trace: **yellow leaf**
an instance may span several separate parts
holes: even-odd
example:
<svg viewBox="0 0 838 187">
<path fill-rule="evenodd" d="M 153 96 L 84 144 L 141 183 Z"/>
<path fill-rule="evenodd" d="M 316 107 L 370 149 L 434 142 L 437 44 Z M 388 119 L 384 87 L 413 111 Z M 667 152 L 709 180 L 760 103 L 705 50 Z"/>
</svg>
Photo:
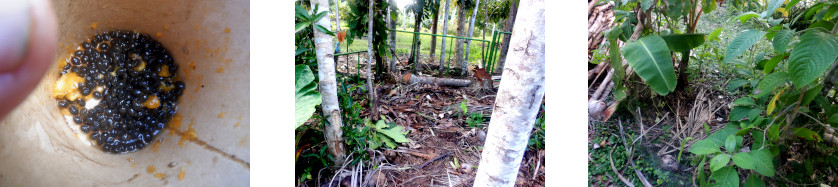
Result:
<svg viewBox="0 0 838 187">
<path fill-rule="evenodd" d="M 783 90 L 782 90 L 772 98 L 768 105 L 766 110 L 767 114 L 767 115 L 771 115 L 776 106 L 776 102 L 780 96 L 785 90 L 784 88 Z"/>
<path fill-rule="evenodd" d="M 779 8 L 775 11 L 781 12 L 784 17 L 788 17 L 788 13 L 789 15 L 788 11 L 784 8 Z"/>
</svg>

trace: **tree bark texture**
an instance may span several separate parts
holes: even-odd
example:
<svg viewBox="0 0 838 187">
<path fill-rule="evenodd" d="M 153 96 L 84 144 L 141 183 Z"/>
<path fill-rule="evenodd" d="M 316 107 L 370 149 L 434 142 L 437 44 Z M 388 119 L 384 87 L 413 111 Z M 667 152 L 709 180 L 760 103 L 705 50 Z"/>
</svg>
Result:
<svg viewBox="0 0 838 187">
<path fill-rule="evenodd" d="M 325 137 L 329 152 L 333 157 L 333 161 L 339 165 L 343 164 L 345 157 L 345 149 L 343 144 L 342 129 L 342 122 L 337 93 L 336 74 L 335 70 L 334 53 L 333 45 L 331 36 L 313 28 L 314 34 L 314 39 L 316 54 L 318 65 L 318 71 L 320 92 L 322 96 L 322 101 L 321 106 L 323 114 L 327 117 L 328 124 L 324 124 Z M 315 23 L 326 28 L 330 28 L 330 19 L 321 19 Z M 314 7 L 318 4 L 328 6 L 328 0 L 311 0 L 311 7 Z M 322 12 L 328 12 L 328 9 L 318 9 Z"/>
<path fill-rule="evenodd" d="M 523 0 L 520 5 L 524 8 L 521 17 L 516 18 L 518 23 L 514 30 L 510 45 L 511 50 L 507 58 L 508 63 L 503 72 L 503 78 L 501 82 L 493 110 L 488 132 L 475 180 L 474 186 L 514 186 L 520 165 L 528 143 L 529 134 L 532 130 L 540 106 L 544 98 L 545 92 L 545 33 L 544 0 Z"/>
<path fill-rule="evenodd" d="M 444 66 L 446 61 L 445 57 L 446 53 L 446 38 L 442 37 L 441 47 L 439 65 L 439 69 L 442 70 Z M 452 0 L 446 0 L 445 11 L 443 25 L 443 35 L 447 35 L 447 23 L 449 19 L 449 9 L 450 1 Z"/>
<path fill-rule="evenodd" d="M 506 58 L 508 51 L 510 39 L 511 36 L 507 34 L 503 34 L 503 38 L 500 49 L 499 58 L 496 66 L 495 71 L 503 71 L 504 66 Z M 503 29 L 508 32 L 512 32 L 513 26 L 514 26 L 518 7 L 518 0 L 510 0 L 510 12 L 505 25 Z"/>
<path fill-rule="evenodd" d="M 375 99 L 375 89 L 374 87 L 371 69 L 371 65 L 373 62 L 373 25 L 374 5 L 373 7 L 374 0 L 369 0 L 368 24 L 368 57 L 368 61 L 366 69 L 367 73 L 367 86 L 369 95 L 369 99 L 371 108 L 371 116 L 377 116 L 377 103 Z"/>
<path fill-rule="evenodd" d="M 474 7 L 473 14 L 472 14 L 469 28 L 468 33 L 468 38 L 472 38 L 474 26 L 475 19 L 477 15 L 478 8 L 480 4 L 480 0 L 477 0 L 475 5 Z M 468 61 L 470 52 L 471 40 L 467 40 L 467 41 L 464 59 L 465 57 L 466 61 Z"/>
<path fill-rule="evenodd" d="M 436 36 L 433 36 L 437 34 L 437 29 L 439 14 L 439 4 L 437 4 L 435 9 L 432 27 L 431 29 L 433 34 L 431 37 L 431 42 L 429 58 L 429 62 L 434 60 L 435 59 L 436 43 Z"/>
<path fill-rule="evenodd" d="M 395 52 L 395 50 L 396 32 L 394 31 L 396 26 L 396 21 L 392 19 L 391 9 L 388 5 L 387 22 L 388 26 L 390 30 L 388 35 L 389 39 L 389 48 L 391 52 L 392 56 L 389 61 L 390 71 L 392 72 L 396 72 L 396 65 L 395 63 L 398 58 Z M 394 4 L 394 0 L 389 0 L 390 4 Z"/>
<path fill-rule="evenodd" d="M 460 68 L 464 70 L 468 69 L 467 61 L 463 57 L 463 48 L 464 44 L 467 40 L 460 39 L 456 39 L 455 44 L 455 52 L 454 61 L 455 67 Z M 465 24 L 467 8 L 466 5 L 458 4 L 457 21 L 457 37 L 466 37 L 465 31 Z M 462 74 L 458 76 L 465 76 L 467 73 L 467 71 L 462 71 Z"/>
</svg>

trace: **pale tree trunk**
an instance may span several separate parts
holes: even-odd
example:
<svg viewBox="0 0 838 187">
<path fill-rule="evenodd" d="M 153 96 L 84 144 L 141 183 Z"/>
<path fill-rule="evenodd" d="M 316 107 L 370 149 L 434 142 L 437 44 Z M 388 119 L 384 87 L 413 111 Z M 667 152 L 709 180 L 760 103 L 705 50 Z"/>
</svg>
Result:
<svg viewBox="0 0 838 187">
<path fill-rule="evenodd" d="M 523 7 L 522 16 L 517 18 L 519 24 L 515 27 L 511 43 L 511 51 L 507 59 L 509 64 L 503 72 L 503 78 L 500 85 L 482 154 L 475 181 L 474 186 L 511 186 L 515 184 L 520 165 L 527 146 L 529 135 L 533 128 L 539 108 L 545 95 L 545 33 L 544 0 L 523 0 L 521 6 Z"/>
<path fill-rule="evenodd" d="M 336 30 L 338 32 L 340 32 L 340 22 L 339 3 L 340 0 L 335 0 L 335 5 L 334 3 L 335 10 Z"/>
<path fill-rule="evenodd" d="M 510 39 L 510 35 L 503 34 L 503 38 L 500 50 L 499 59 L 494 72 L 502 71 L 505 63 L 507 53 L 508 53 Z M 510 0 L 511 5 L 510 10 L 510 17 L 508 17 L 505 25 L 503 29 L 508 32 L 512 32 L 513 26 L 514 26 L 518 7 L 516 0 Z"/>
<path fill-rule="evenodd" d="M 454 61 L 455 67 L 462 69 L 460 76 L 464 76 L 467 72 L 468 68 L 467 65 L 467 61 L 463 57 L 463 47 L 466 40 L 461 39 L 457 39 L 455 42 L 456 47 L 455 48 L 455 52 Z M 467 7 L 462 4 L 458 4 L 457 23 L 457 37 L 466 37 L 465 32 L 465 22 L 467 14 L 466 13 Z"/>
<path fill-rule="evenodd" d="M 442 37 L 441 48 L 439 66 L 439 70 L 442 70 L 444 66 L 446 61 L 445 57 L 446 53 L 446 37 Z M 443 25 L 443 36 L 447 36 L 447 22 L 449 19 L 449 10 L 450 0 L 446 0 L 445 11 Z"/>
<path fill-rule="evenodd" d="M 320 92 L 322 96 L 322 101 L 321 106 L 323 115 L 327 117 L 328 124 L 324 124 L 325 137 L 329 153 L 333 156 L 333 160 L 337 165 L 341 165 L 344 161 L 345 155 L 341 126 L 342 122 L 337 93 L 334 57 L 334 49 L 332 43 L 332 37 L 316 29 L 312 29 L 314 32 L 314 37 L 317 62 L 318 62 L 318 71 Z M 321 19 L 314 24 L 330 29 L 330 19 Z M 311 7 L 315 7 L 319 4 L 328 6 L 328 0 L 311 0 Z M 318 9 L 322 12 L 328 12 L 328 9 Z"/>
<path fill-rule="evenodd" d="M 435 59 L 436 41 L 437 28 L 439 15 L 439 4 L 436 4 L 436 6 L 434 14 L 433 22 L 431 30 L 433 35 L 431 35 L 431 44 L 430 48 L 429 61 L 433 61 Z"/>
<path fill-rule="evenodd" d="M 395 63 L 397 58 L 398 58 L 395 52 L 395 48 L 396 32 L 394 31 L 396 26 L 396 21 L 392 19 L 390 6 L 388 6 L 387 20 L 387 24 L 390 30 L 389 33 L 389 46 L 392 56 L 390 60 L 390 71 L 392 72 L 396 72 L 396 67 Z M 390 4 L 393 4 L 394 2 L 393 0 L 389 0 Z"/>
<path fill-rule="evenodd" d="M 471 19 L 469 28 L 468 33 L 468 38 L 472 38 L 473 31 L 474 27 L 474 24 L 476 16 L 480 2 L 480 0 L 477 0 L 475 6 Z M 469 59 L 470 49 L 471 40 L 467 40 L 466 48 L 465 53 L 465 57 L 463 57 L 467 60 Z"/>
<path fill-rule="evenodd" d="M 371 66 L 373 62 L 373 43 L 372 45 L 373 37 L 373 17 L 375 9 L 373 5 L 374 0 L 369 0 L 368 23 L 368 63 L 366 68 L 367 76 L 367 89 L 368 87 L 371 115 L 373 117 L 377 116 L 377 103 L 375 99 L 375 90 L 372 77 Z"/>
</svg>

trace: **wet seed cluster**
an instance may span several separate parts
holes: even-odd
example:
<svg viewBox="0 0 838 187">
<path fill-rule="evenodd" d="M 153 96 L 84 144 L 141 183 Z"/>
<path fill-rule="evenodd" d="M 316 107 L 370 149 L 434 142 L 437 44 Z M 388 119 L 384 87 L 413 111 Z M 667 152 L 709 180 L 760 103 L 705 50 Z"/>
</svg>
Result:
<svg viewBox="0 0 838 187">
<path fill-rule="evenodd" d="M 61 69 L 60 76 L 72 72 L 85 79 L 76 86 L 82 97 L 71 101 L 65 98 L 59 99 L 57 106 L 68 109 L 74 123 L 79 125 L 82 132 L 86 134 L 94 145 L 109 153 L 124 153 L 139 150 L 148 145 L 177 111 L 177 103 L 184 90 L 184 83 L 176 80 L 178 67 L 169 53 L 163 46 L 148 35 L 130 31 L 111 31 L 97 34 L 81 45 L 71 56 L 68 63 Z M 85 108 L 86 102 L 98 100 L 98 104 L 91 109 Z"/>
</svg>

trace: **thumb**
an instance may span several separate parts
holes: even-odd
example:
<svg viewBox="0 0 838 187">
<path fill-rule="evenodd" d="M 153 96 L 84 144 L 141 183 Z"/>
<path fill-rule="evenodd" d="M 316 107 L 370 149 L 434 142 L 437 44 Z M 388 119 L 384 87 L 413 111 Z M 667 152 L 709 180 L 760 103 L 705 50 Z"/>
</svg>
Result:
<svg viewBox="0 0 838 187">
<path fill-rule="evenodd" d="M 58 34 L 56 18 L 50 3 L 46 0 L 32 0 L 30 1 L 13 1 L 4 3 L 0 8 L 0 119 L 2 119 L 28 96 L 41 80 L 49 67 L 53 62 L 57 45 Z"/>
</svg>

